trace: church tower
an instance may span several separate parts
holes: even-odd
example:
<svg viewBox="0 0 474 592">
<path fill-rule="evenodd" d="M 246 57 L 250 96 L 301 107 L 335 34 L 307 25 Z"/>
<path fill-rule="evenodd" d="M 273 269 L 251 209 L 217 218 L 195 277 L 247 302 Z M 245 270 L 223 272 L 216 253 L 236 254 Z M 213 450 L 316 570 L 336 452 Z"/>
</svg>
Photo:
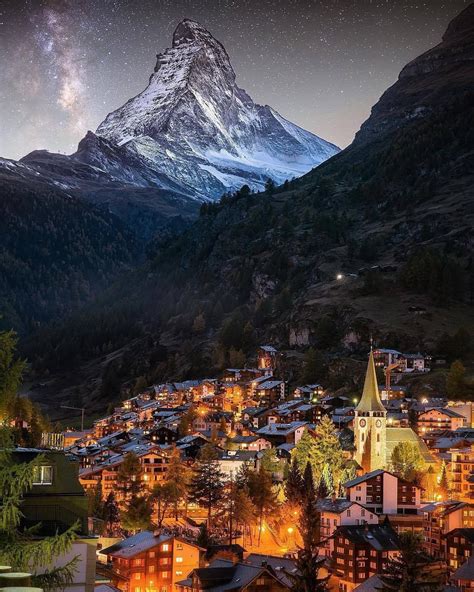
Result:
<svg viewBox="0 0 474 592">
<path fill-rule="evenodd" d="M 371 349 L 367 368 L 362 396 L 355 410 L 354 429 L 354 443 L 356 448 L 355 461 L 367 472 L 385 468 L 386 462 L 386 410 L 381 401 L 378 388 L 375 365 L 372 351 Z"/>
</svg>

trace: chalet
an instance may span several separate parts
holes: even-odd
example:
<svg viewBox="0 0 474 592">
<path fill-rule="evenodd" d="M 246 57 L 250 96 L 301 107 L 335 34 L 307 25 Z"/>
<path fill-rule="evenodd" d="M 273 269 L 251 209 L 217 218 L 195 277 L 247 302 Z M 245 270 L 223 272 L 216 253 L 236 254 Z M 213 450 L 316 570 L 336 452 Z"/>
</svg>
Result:
<svg viewBox="0 0 474 592">
<path fill-rule="evenodd" d="M 451 460 L 451 488 L 455 498 L 461 501 L 470 501 L 474 500 L 474 444 L 461 448 L 450 448 Z"/>
<path fill-rule="evenodd" d="M 102 487 L 102 494 L 105 499 L 113 491 L 120 501 L 120 497 L 117 494 L 117 476 L 119 468 L 125 457 L 125 452 L 122 451 L 109 457 L 102 462 L 97 464 L 92 467 L 81 470 L 79 476 L 81 483 L 86 490 L 95 488 L 99 481 Z M 144 486 L 151 489 L 156 483 L 165 480 L 170 451 L 169 449 L 162 449 L 151 444 L 145 444 L 147 445 L 135 446 L 132 450 L 139 458 L 142 470 L 142 474 L 141 478 Z"/>
<path fill-rule="evenodd" d="M 474 589 L 474 557 L 470 557 L 451 575 L 450 581 L 456 586 L 455 591 L 458 592 L 472 592 Z"/>
<path fill-rule="evenodd" d="M 324 389 L 322 385 L 316 383 L 309 385 L 299 386 L 295 388 L 293 395 L 295 399 L 301 398 L 302 399 L 306 399 L 312 401 L 318 401 L 320 397 L 324 394 Z"/>
<path fill-rule="evenodd" d="M 286 424 L 272 423 L 262 427 L 256 433 L 270 442 L 275 447 L 281 444 L 292 444 L 296 445 L 301 438 L 308 425 L 306 422 L 294 422 Z"/>
<path fill-rule="evenodd" d="M 251 468 L 255 469 L 257 465 L 257 452 L 246 450 L 223 450 L 218 452 L 218 460 L 221 471 L 228 477 L 235 476 L 244 465 L 250 466 Z"/>
<path fill-rule="evenodd" d="M 190 573 L 187 579 L 177 582 L 177 589 L 181 592 L 223 592 L 227 591 L 240 592 L 257 592 L 261 591 L 270 592 L 285 592 L 290 590 L 290 586 L 283 583 L 274 570 L 265 564 L 255 565 L 245 562 L 234 563 L 228 560 L 216 559 L 208 567 L 195 569 Z"/>
<path fill-rule="evenodd" d="M 460 528 L 474 528 L 474 504 L 470 504 L 457 501 L 447 501 L 445 502 L 437 502 L 429 504 L 421 508 L 423 516 L 423 523 L 424 537 L 423 546 L 426 552 L 435 557 L 442 557 L 444 553 L 444 541 L 443 537 L 452 530 Z"/>
<path fill-rule="evenodd" d="M 456 528 L 443 536 L 444 542 L 444 559 L 448 565 L 449 570 L 452 572 L 461 566 L 470 557 L 474 556 L 474 528 Z"/>
<path fill-rule="evenodd" d="M 334 549 L 333 560 L 335 574 L 339 581 L 339 592 L 352 592 L 360 584 L 372 576 L 381 573 L 385 568 L 389 560 L 398 553 L 398 536 L 388 523 L 382 524 L 348 525 L 339 526 L 334 534 Z"/>
<path fill-rule="evenodd" d="M 255 435 L 237 435 L 229 441 L 234 445 L 240 450 L 259 451 L 271 448 L 271 443 L 267 440 L 263 438 L 259 437 Z"/>
<path fill-rule="evenodd" d="M 149 531 L 143 531 L 102 550 L 102 554 L 106 555 L 112 567 L 112 584 L 124 592 L 146 592 L 150 590 L 155 590 L 161 592 L 174 592 L 175 584 L 193 570 L 199 566 L 201 550 L 198 546 L 178 537 L 164 535 L 158 535 Z"/>
<path fill-rule="evenodd" d="M 273 405 L 285 399 L 286 391 L 286 384 L 284 381 L 270 379 L 260 383 L 254 388 L 254 395 L 261 404 L 268 405 Z"/>
<path fill-rule="evenodd" d="M 177 430 L 171 428 L 166 426 L 157 426 L 148 432 L 147 437 L 149 440 L 155 444 L 163 445 L 175 443 L 179 437 Z"/>
<path fill-rule="evenodd" d="M 450 408 L 431 408 L 419 414 L 417 420 L 417 428 L 420 435 L 436 430 L 451 430 L 453 431 L 464 427 L 466 420 L 464 416 L 454 411 Z"/>
<path fill-rule="evenodd" d="M 416 514 L 420 506 L 421 492 L 421 488 L 385 470 L 378 469 L 351 480 L 344 484 L 348 499 L 354 502 L 361 504 L 375 513 L 382 514 Z"/>
<path fill-rule="evenodd" d="M 276 367 L 276 363 L 278 352 L 273 346 L 269 345 L 263 345 L 258 348 L 257 356 L 258 362 L 258 368 L 270 374 L 274 371 Z"/>
<path fill-rule="evenodd" d="M 317 506 L 320 516 L 320 533 L 322 544 L 320 553 L 327 557 L 332 557 L 334 550 L 334 541 L 333 534 L 339 526 L 346 525 L 378 524 L 379 520 L 378 515 L 368 510 L 360 504 L 344 498 L 339 498 L 319 500 Z"/>
</svg>

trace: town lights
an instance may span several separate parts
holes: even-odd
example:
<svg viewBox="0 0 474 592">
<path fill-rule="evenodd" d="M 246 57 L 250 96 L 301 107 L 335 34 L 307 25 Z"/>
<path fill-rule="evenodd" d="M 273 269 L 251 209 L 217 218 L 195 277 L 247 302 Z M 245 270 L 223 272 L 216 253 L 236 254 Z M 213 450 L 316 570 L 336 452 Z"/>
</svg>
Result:
<svg viewBox="0 0 474 592">
<path fill-rule="evenodd" d="M 336 280 L 340 281 L 341 280 L 345 277 L 344 276 L 342 273 L 338 273 L 336 276 Z"/>
</svg>

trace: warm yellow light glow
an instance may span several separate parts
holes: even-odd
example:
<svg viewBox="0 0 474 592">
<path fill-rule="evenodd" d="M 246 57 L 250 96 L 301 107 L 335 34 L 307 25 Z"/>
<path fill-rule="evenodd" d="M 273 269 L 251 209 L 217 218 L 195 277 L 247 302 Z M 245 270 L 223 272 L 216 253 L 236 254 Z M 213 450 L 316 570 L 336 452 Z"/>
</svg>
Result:
<svg viewBox="0 0 474 592">
<path fill-rule="evenodd" d="M 292 527 L 289 527 L 287 530 L 289 534 L 292 534 L 294 530 Z"/>
</svg>

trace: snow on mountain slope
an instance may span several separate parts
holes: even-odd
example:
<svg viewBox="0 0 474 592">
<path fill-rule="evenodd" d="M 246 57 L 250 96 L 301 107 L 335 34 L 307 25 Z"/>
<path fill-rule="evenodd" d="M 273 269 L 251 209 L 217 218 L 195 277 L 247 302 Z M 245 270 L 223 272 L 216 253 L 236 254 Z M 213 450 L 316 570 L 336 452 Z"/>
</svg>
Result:
<svg viewBox="0 0 474 592">
<path fill-rule="evenodd" d="M 121 107 L 107 116 L 97 129 L 97 135 L 120 148 L 121 155 L 128 154 L 132 162 L 141 162 L 146 169 L 149 181 L 156 174 L 155 183 L 174 183 L 198 199 L 218 198 L 224 191 L 236 189 L 246 182 L 255 189 L 261 189 L 269 176 L 278 182 L 301 175 L 339 151 L 337 147 L 289 122 L 270 107 L 255 104 L 245 91 L 236 86 L 235 75 L 224 47 L 196 21 L 184 20 L 178 25 L 173 36 L 172 47 L 157 56 L 157 64 L 146 89 Z"/>
</svg>

